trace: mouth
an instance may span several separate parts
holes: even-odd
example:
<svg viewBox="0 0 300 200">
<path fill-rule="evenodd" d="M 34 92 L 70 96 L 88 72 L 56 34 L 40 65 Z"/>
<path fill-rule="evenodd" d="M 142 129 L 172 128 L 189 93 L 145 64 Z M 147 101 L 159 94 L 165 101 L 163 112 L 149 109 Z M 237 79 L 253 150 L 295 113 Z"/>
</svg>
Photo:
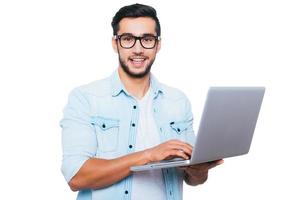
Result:
<svg viewBox="0 0 300 200">
<path fill-rule="evenodd" d="M 129 60 L 132 64 L 132 65 L 136 67 L 140 67 L 144 65 L 144 64 L 147 59 L 146 57 L 130 57 Z"/>
</svg>

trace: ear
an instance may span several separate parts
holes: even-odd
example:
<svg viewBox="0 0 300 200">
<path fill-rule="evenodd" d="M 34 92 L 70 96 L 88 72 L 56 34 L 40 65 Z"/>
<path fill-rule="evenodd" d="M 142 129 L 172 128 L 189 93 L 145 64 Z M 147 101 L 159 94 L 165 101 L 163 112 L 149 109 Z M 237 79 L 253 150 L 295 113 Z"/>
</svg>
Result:
<svg viewBox="0 0 300 200">
<path fill-rule="evenodd" d="M 113 50 L 117 53 L 118 53 L 118 49 L 117 44 L 118 46 L 117 41 L 113 36 L 112 38 L 112 44 Z"/>
<path fill-rule="evenodd" d="M 156 53 L 158 53 L 160 51 L 161 47 L 161 39 L 160 39 L 157 44 L 157 49 Z"/>
</svg>

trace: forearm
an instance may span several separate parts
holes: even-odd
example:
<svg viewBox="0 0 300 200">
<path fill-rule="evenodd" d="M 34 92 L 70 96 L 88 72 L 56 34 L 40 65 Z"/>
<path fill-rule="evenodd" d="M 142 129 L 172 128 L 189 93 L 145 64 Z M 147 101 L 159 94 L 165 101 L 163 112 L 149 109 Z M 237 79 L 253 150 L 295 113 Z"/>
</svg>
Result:
<svg viewBox="0 0 300 200">
<path fill-rule="evenodd" d="M 105 187 L 113 184 L 123 179 L 131 174 L 130 167 L 136 165 L 142 165 L 148 163 L 147 155 L 145 151 L 133 153 L 125 156 L 110 160 L 100 159 L 96 158 L 92 158 L 86 161 L 75 176 L 70 180 L 69 184 L 72 190 L 75 191 L 85 189 L 97 189 Z"/>
</svg>

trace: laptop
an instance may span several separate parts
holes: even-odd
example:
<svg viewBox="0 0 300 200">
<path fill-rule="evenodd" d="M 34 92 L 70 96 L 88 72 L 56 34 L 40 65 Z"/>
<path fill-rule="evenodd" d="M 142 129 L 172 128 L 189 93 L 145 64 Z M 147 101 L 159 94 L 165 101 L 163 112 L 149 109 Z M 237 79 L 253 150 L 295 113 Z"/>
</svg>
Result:
<svg viewBox="0 0 300 200">
<path fill-rule="evenodd" d="M 191 157 L 188 161 L 181 158 L 177 158 L 170 160 L 164 160 L 159 162 L 149 163 L 145 165 L 130 167 L 131 171 L 140 171 L 165 168 L 184 166 L 208 162 L 225 158 L 247 154 L 249 151 L 255 128 L 265 91 L 265 87 L 210 87 L 208 91 L 195 143 Z"/>
</svg>

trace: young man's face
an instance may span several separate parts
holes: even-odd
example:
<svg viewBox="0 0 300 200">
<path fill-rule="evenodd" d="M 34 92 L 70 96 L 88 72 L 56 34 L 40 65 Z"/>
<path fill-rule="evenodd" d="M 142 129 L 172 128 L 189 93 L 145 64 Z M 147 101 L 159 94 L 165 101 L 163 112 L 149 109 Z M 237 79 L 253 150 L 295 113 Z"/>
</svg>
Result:
<svg viewBox="0 0 300 200">
<path fill-rule="evenodd" d="M 146 49 L 141 45 L 140 40 L 137 40 L 132 48 L 128 48 L 128 42 L 130 45 L 131 36 L 136 36 L 141 37 L 149 35 L 150 36 L 150 40 L 146 38 L 142 41 L 144 46 L 150 44 L 147 48 L 152 47 L 151 42 L 151 36 L 158 36 L 155 30 L 156 24 L 154 20 L 148 17 L 139 17 L 137 18 L 123 18 L 119 23 L 119 30 L 117 34 L 119 36 L 123 35 L 122 39 L 120 38 L 117 40 L 113 39 L 113 47 L 115 51 L 119 54 L 119 58 L 120 66 L 126 74 L 133 78 L 141 78 L 146 76 L 150 72 L 151 66 L 155 59 L 156 54 L 160 48 L 160 41 L 156 41 L 154 48 L 150 49 Z M 121 47 L 120 40 L 123 44 Z M 130 37 L 125 37 L 128 35 Z"/>
</svg>

